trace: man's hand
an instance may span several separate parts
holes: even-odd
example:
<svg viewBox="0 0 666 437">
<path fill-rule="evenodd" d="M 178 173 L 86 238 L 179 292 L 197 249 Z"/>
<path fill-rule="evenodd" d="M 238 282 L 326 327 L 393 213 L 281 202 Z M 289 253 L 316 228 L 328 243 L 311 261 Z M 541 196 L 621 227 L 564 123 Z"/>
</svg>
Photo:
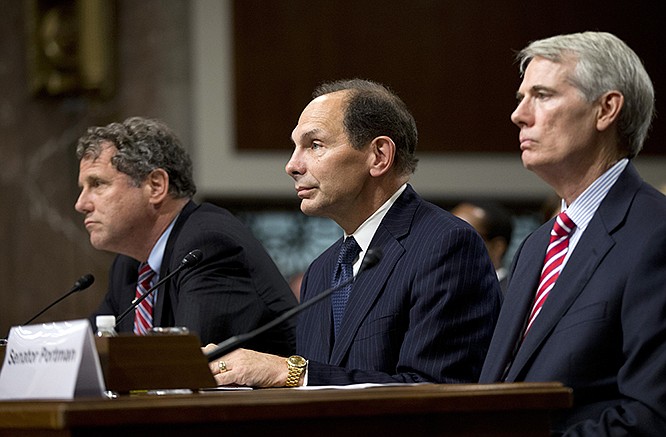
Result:
<svg viewBox="0 0 666 437">
<path fill-rule="evenodd" d="M 255 387 L 281 387 L 285 386 L 288 373 L 286 358 L 245 349 L 237 349 L 208 364 L 218 385 L 237 385 Z M 210 344 L 203 348 L 204 353 L 214 349 L 216 345 Z"/>
</svg>

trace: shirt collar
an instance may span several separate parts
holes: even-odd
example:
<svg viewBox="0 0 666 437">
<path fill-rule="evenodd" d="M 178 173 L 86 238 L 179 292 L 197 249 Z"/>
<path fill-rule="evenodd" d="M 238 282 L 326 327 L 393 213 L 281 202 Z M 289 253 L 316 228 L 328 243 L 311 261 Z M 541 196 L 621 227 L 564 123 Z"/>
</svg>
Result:
<svg viewBox="0 0 666 437">
<path fill-rule="evenodd" d="M 565 201 L 562 199 L 562 211 L 566 211 L 568 216 L 575 224 L 578 231 L 584 231 L 601 203 L 628 164 L 628 159 L 624 158 L 619 161 L 591 184 L 571 205 L 567 206 Z"/>
<path fill-rule="evenodd" d="M 172 221 L 167 228 L 160 237 L 157 242 L 153 247 L 151 251 L 147 261 L 153 271 L 156 272 L 156 276 L 159 276 L 159 274 L 164 255 L 165 250 L 168 239 L 176 221 L 180 214 L 178 214 Z"/>
<path fill-rule="evenodd" d="M 358 258 L 363 260 L 363 256 L 368 249 L 374 235 L 384 217 L 400 195 L 403 193 L 406 188 L 407 184 L 403 184 L 390 198 L 367 219 L 362 223 L 352 235 L 353 235 L 356 241 L 361 248 L 361 253 Z M 349 236 L 345 232 L 345 239 Z"/>
</svg>

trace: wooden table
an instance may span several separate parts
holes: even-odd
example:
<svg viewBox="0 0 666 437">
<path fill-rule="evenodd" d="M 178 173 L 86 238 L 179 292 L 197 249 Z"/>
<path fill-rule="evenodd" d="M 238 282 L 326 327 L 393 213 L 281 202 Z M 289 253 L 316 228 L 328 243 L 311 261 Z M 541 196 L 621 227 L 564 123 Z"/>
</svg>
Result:
<svg viewBox="0 0 666 437">
<path fill-rule="evenodd" d="M 202 436 L 205 431 L 217 436 L 232 437 L 261 435 L 268 436 L 350 436 L 441 435 L 496 436 L 548 435 L 549 411 L 571 407 L 572 391 L 558 383 L 509 383 L 503 384 L 432 384 L 412 386 L 390 386 L 341 390 L 337 389 L 308 390 L 294 389 L 273 389 L 195 393 L 182 395 L 143 395 L 125 396 L 115 399 L 76 399 L 72 401 L 48 401 L 0 402 L 0 436 L 187 436 Z"/>
</svg>

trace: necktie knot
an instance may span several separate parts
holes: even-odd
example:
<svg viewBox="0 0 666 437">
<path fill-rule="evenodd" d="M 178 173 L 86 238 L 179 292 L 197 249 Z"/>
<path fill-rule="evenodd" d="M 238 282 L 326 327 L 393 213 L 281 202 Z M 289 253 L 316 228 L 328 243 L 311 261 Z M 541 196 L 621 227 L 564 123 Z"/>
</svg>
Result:
<svg viewBox="0 0 666 437">
<path fill-rule="evenodd" d="M 350 236 L 351 237 L 346 238 L 342 245 L 339 255 L 338 260 L 338 264 L 353 264 L 356 259 L 360 253 L 361 249 L 357 242 L 355 241 L 354 237 Z"/>
<path fill-rule="evenodd" d="M 561 212 L 557 217 L 552 229 L 551 234 L 551 240 L 553 237 L 560 238 L 565 237 L 569 235 L 573 230 L 575 226 L 574 222 L 569 218 L 566 212 Z"/>
<path fill-rule="evenodd" d="M 140 264 L 139 271 L 138 281 L 137 282 L 143 285 L 146 284 L 148 285 L 147 290 L 150 286 L 150 284 L 155 273 L 147 262 L 145 262 Z"/>
</svg>

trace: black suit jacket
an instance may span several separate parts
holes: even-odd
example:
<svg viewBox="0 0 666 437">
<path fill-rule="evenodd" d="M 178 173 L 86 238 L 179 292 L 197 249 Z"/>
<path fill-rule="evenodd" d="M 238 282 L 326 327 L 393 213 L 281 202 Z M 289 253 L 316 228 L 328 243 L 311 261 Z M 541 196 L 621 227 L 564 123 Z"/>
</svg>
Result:
<svg viewBox="0 0 666 437">
<path fill-rule="evenodd" d="M 644 183 L 630 162 L 602 202 L 574 250 L 520 348 L 516 347 L 524 329 L 525 319 L 533 301 L 553 220 L 542 226 L 524 241 L 515 256 L 502 310 L 481 376 L 481 382 L 514 381 L 559 381 L 574 389 L 574 408 L 555 417 L 554 430 L 572 435 L 666 435 L 666 198 L 654 188 Z"/>
<path fill-rule="evenodd" d="M 185 256 L 194 249 L 200 249 L 203 253 L 202 261 L 192 268 L 184 269 L 158 289 L 157 299 L 154 309 L 154 326 L 184 326 L 199 335 L 202 344 L 218 343 L 234 335 L 245 333 L 272 320 L 298 303 L 287 283 L 263 247 L 243 224 L 226 210 L 209 204 L 198 205 L 189 201 L 178 218 L 167 241 L 160 273 L 160 278 L 177 268 Z M 112 314 L 117 316 L 129 307 L 135 295 L 139 261 L 119 254 L 111 267 L 109 289 L 96 314 Z M 260 351 L 286 355 L 293 353 L 295 346 L 294 320 L 283 323 L 245 346 Z M 134 317 L 133 312 L 120 321 L 119 331 L 132 332 Z"/>
<path fill-rule="evenodd" d="M 482 239 L 471 226 L 440 208 L 424 201 L 409 185 L 386 214 L 372 240 L 370 247 L 382 249 L 383 257 L 379 264 L 356 278 L 337 339 L 333 343 L 331 302 L 327 299 L 302 312 L 297 327 L 297 351 L 308 360 L 308 385 L 345 384 L 368 382 L 449 382 L 453 383 L 477 381 L 499 311 L 501 295 L 496 275 Z M 304 276 L 301 295 L 303 303 L 330 286 L 341 240 L 328 249 L 312 263 Z"/>
</svg>

